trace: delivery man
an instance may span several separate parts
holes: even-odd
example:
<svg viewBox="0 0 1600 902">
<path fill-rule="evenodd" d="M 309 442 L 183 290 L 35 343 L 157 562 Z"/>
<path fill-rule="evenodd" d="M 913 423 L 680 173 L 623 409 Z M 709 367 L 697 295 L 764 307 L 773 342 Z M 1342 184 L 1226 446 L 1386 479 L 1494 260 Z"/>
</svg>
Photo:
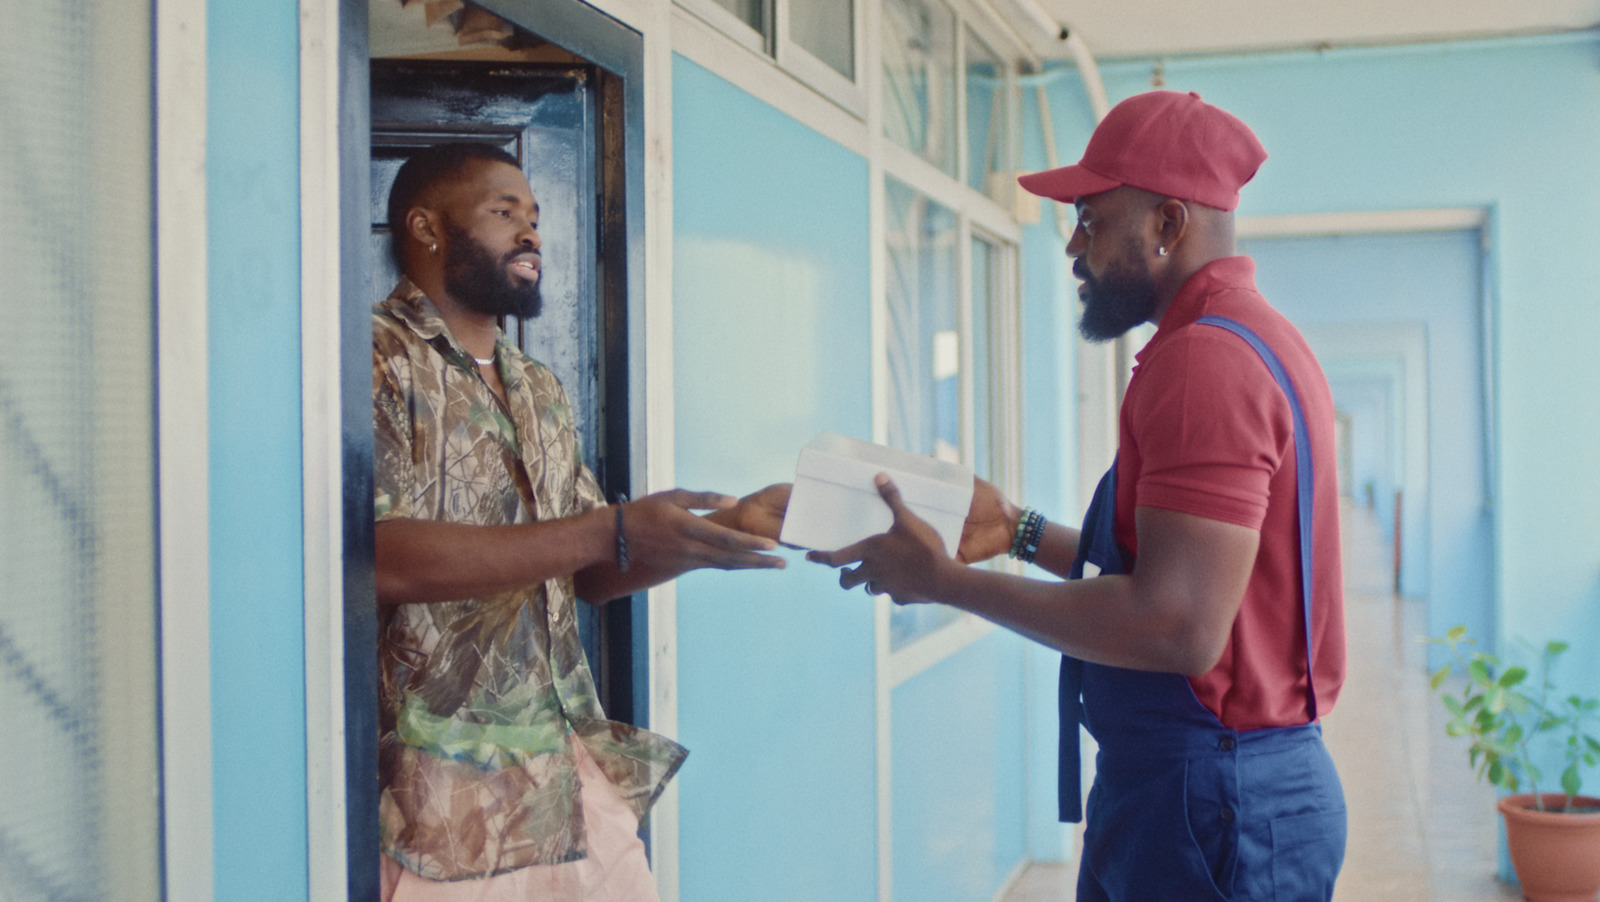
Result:
<svg viewBox="0 0 1600 902">
<path fill-rule="evenodd" d="M 811 559 L 842 567 L 841 585 L 890 594 L 897 603 L 943 602 L 967 610 L 1062 651 L 1062 819 L 1078 820 L 1078 723 L 1083 723 L 1101 746 L 1088 807 L 1078 900 L 1329 900 L 1344 854 L 1346 822 L 1342 789 L 1317 722 L 1336 702 L 1345 671 L 1333 405 L 1326 379 L 1301 334 L 1256 291 L 1253 260 L 1235 254 L 1233 209 L 1267 154 L 1245 123 L 1193 94 L 1157 90 L 1124 100 L 1096 127 L 1080 163 L 1020 178 L 1027 191 L 1076 206 L 1079 221 L 1067 245 L 1084 308 L 1080 329 L 1089 340 L 1108 340 L 1145 321 L 1158 329 L 1141 353 L 1120 411 L 1119 450 L 1078 531 L 1052 523 L 980 481 L 957 560 L 949 558 L 929 526 L 906 509 L 891 481 L 879 476 L 879 490 L 896 516 L 889 532 Z M 1005 551 L 1064 580 L 1031 579 L 964 565 Z"/>
</svg>

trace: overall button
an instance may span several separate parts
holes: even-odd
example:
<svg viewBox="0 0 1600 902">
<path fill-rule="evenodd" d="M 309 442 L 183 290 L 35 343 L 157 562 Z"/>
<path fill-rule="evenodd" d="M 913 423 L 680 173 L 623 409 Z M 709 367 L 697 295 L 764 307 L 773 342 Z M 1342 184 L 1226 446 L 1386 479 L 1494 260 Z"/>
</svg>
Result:
<svg viewBox="0 0 1600 902">
<path fill-rule="evenodd" d="M 1221 820 L 1226 823 L 1230 823 L 1234 821 L 1235 815 L 1234 811 L 1230 808 L 1223 808 L 1220 814 Z"/>
<path fill-rule="evenodd" d="M 1236 741 L 1232 736 L 1221 738 L 1218 744 L 1219 751 L 1231 751 L 1235 749 L 1236 745 Z"/>
</svg>

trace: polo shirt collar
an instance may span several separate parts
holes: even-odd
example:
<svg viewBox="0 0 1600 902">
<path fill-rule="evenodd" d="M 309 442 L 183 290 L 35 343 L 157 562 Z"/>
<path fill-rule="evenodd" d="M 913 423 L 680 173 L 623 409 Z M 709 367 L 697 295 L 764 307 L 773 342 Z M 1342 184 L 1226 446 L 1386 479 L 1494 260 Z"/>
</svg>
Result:
<svg viewBox="0 0 1600 902">
<path fill-rule="evenodd" d="M 1136 361 L 1142 361 L 1146 354 L 1165 337 L 1180 328 L 1191 324 L 1205 314 L 1208 298 L 1219 291 L 1241 288 L 1255 293 L 1255 261 L 1248 256 L 1238 255 L 1213 260 L 1194 273 L 1184 284 L 1158 324 L 1157 331 L 1150 341 L 1135 356 Z"/>
</svg>

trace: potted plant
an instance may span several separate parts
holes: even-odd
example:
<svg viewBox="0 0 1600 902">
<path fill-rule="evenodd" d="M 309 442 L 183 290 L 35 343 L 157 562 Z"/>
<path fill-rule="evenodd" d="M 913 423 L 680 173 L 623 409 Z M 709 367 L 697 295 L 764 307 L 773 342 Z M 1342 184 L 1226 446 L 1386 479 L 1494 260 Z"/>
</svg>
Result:
<svg viewBox="0 0 1600 902">
<path fill-rule="evenodd" d="M 1479 777 L 1508 792 L 1497 803 L 1505 822 L 1508 849 L 1525 897 L 1532 902 L 1594 902 L 1600 893 L 1600 798 L 1580 795 L 1585 771 L 1600 765 L 1600 742 L 1589 728 L 1600 721 L 1600 699 L 1561 694 L 1550 680 L 1553 661 L 1569 648 L 1566 642 L 1550 641 L 1538 655 L 1537 679 L 1530 682 L 1528 668 L 1502 665 L 1495 656 L 1479 650 L 1467 654 L 1463 647 L 1476 644 L 1459 625 L 1431 642 L 1447 645 L 1454 659 L 1432 674 L 1431 685 L 1451 715 L 1445 729 L 1450 736 L 1470 738 L 1469 758 Z M 1534 761 L 1535 736 L 1560 739 L 1562 768 L 1558 781 L 1561 792 L 1540 792 L 1543 774 Z M 1458 666 L 1467 678 L 1461 693 L 1442 689 L 1449 676 Z"/>
</svg>

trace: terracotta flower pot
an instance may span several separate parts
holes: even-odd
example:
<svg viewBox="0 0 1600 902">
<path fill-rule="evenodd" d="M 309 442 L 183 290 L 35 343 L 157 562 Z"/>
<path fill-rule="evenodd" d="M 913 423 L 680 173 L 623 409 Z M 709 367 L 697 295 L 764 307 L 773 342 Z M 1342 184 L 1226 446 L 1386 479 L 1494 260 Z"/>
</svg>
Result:
<svg viewBox="0 0 1600 902">
<path fill-rule="evenodd" d="M 1600 798 L 1577 796 L 1574 803 L 1589 810 L 1585 813 L 1563 813 L 1564 795 L 1541 794 L 1547 811 L 1534 810 L 1534 796 L 1530 794 L 1509 795 L 1500 799 L 1497 806 L 1505 820 L 1508 849 L 1526 899 L 1532 902 L 1595 902 L 1600 893 Z"/>
</svg>

